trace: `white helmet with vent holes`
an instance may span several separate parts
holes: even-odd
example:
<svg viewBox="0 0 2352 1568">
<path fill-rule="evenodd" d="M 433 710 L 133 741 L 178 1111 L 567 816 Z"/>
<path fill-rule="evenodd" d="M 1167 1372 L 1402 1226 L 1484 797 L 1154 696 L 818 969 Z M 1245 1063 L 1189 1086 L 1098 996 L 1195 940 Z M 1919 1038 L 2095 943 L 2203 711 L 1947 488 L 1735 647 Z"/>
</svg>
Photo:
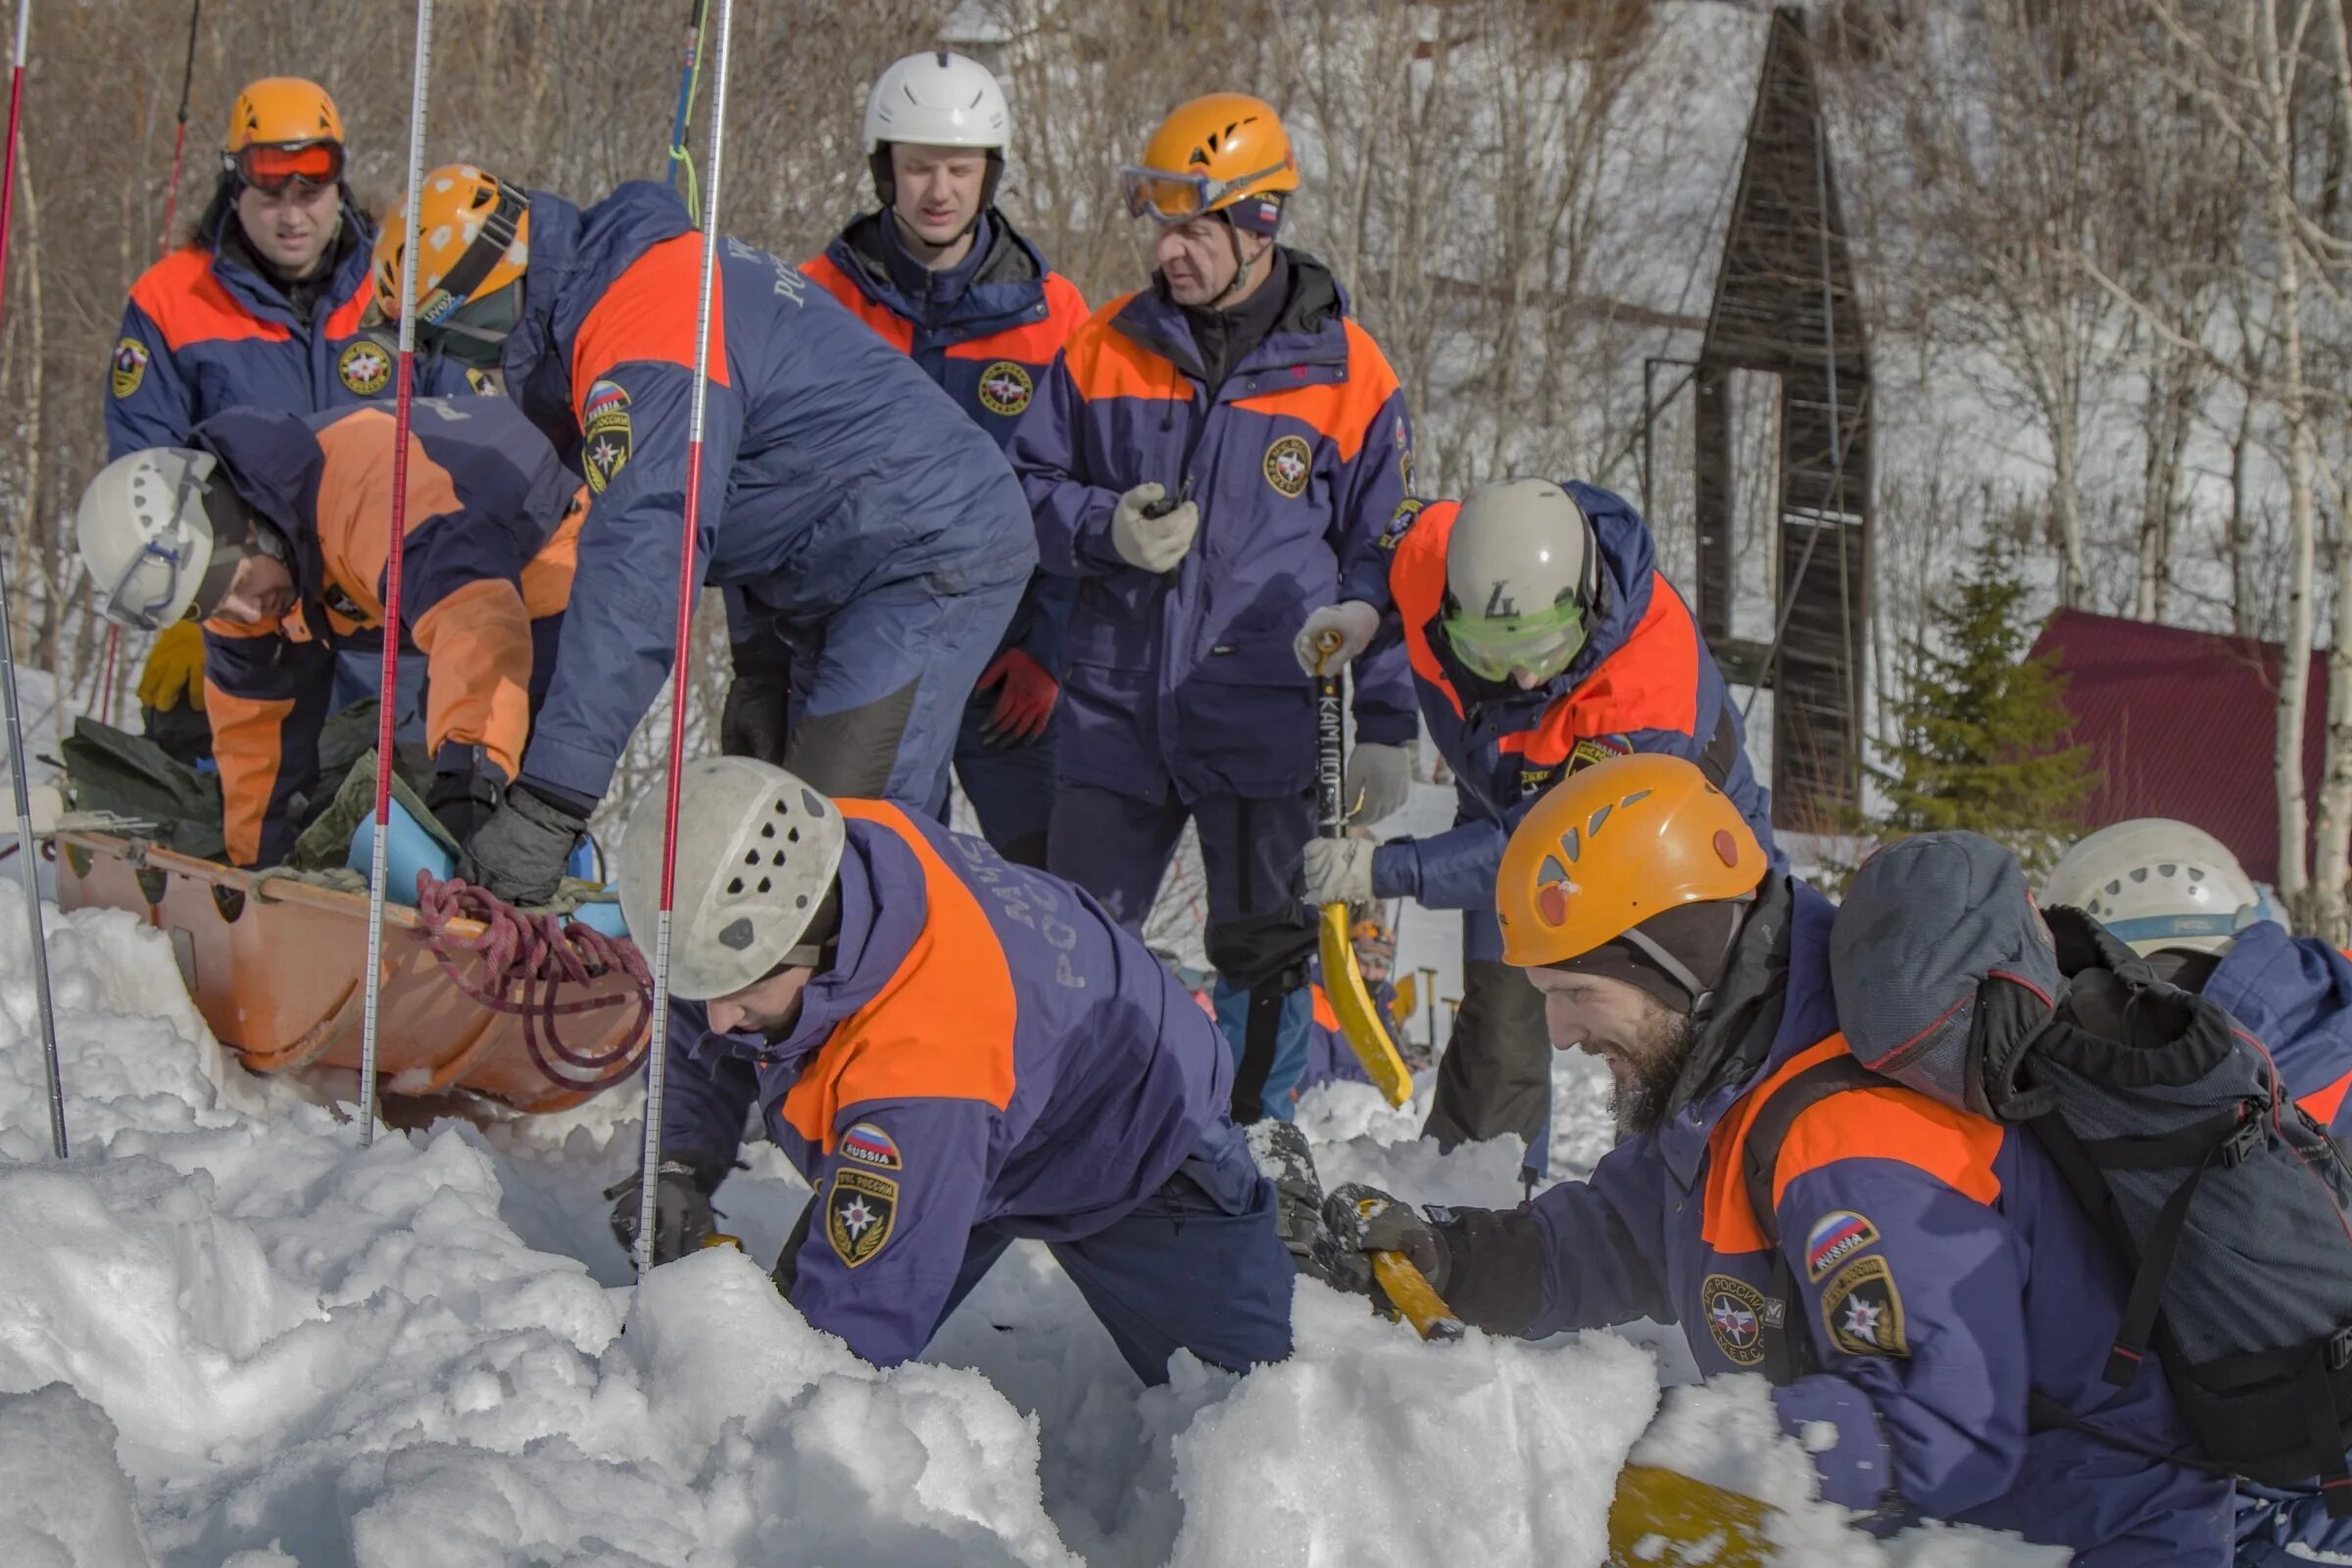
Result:
<svg viewBox="0 0 2352 1568">
<path fill-rule="evenodd" d="M 2171 948 L 2216 954 L 2226 953 L 2240 929 L 2274 915 L 2265 896 L 2225 844 L 2192 824 L 2171 819 L 2141 818 L 2113 823 L 2080 840 L 2058 860 L 2042 891 L 2042 903 L 2082 907 L 2143 956 Z"/>
<path fill-rule="evenodd" d="M 830 801 L 783 768 L 748 758 L 722 757 L 688 762 L 680 784 L 671 948 L 671 991 L 681 999 L 700 1002 L 729 996 L 766 977 L 783 963 L 819 913 L 845 853 L 846 836 L 842 815 Z M 635 808 L 623 832 L 618 860 L 619 896 L 629 929 L 649 950 L 657 929 L 663 842 L 663 800 L 657 794 Z"/>
</svg>

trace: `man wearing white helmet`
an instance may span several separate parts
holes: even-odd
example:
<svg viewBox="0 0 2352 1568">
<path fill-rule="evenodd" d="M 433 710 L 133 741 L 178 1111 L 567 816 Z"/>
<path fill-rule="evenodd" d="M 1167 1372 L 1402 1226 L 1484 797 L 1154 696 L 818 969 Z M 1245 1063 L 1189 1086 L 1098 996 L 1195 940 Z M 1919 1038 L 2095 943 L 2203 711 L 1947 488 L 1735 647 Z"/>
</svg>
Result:
<svg viewBox="0 0 2352 1568">
<path fill-rule="evenodd" d="M 668 1068 L 657 1207 L 656 1261 L 698 1247 L 712 1233 L 711 1195 L 730 1166 L 751 1105 L 815 1192 L 775 1266 L 778 1286 L 810 1322 L 882 1367 L 910 1359 L 1014 1238 L 1046 1242 L 1142 1379 L 1159 1383 L 1177 1348 L 1235 1371 L 1288 1354 L 1293 1262 L 1277 1228 L 1277 1199 L 1225 1109 L 1235 1067 L 1215 1026 L 1148 949 L 1070 884 L 1007 862 L 984 843 L 880 802 L 830 801 L 774 764 L 732 756 L 691 763 L 681 783 Z M 661 802 L 633 814 L 618 857 L 621 901 L 633 930 L 652 930 L 664 835 Z M 632 1242 L 640 1195 L 635 1180 L 613 1189 L 615 1234 Z"/>
<path fill-rule="evenodd" d="M 939 383 L 983 430 L 1006 443 L 1065 338 L 1087 316 L 1083 297 L 995 206 L 1012 127 L 1009 109 L 997 79 L 979 63 L 944 50 L 900 59 L 878 77 L 865 108 L 864 138 L 879 211 L 857 218 L 802 270 Z M 954 752 L 954 768 L 989 841 L 1017 863 L 1042 866 L 1054 794 L 1054 716 L 1059 695 L 1060 646 L 1071 583 L 1040 572 L 1034 576 L 1004 637 L 966 704 Z M 724 716 L 729 727 L 782 726 L 788 685 L 781 647 L 755 644 L 738 650 L 739 677 Z M 737 755 L 774 755 L 773 748 L 730 735 Z M 948 780 L 943 766 L 937 803 L 945 808 Z"/>
<path fill-rule="evenodd" d="M 1409 897 L 1429 907 L 1463 909 L 1464 995 L 1440 1067 L 1427 1132 L 1446 1147 L 1514 1132 L 1527 1142 L 1526 1179 L 1544 1173 L 1551 1070 L 1541 997 L 1521 973 L 1504 963 L 1493 911 L 1495 877 L 1507 836 L 1537 797 L 1580 767 L 1630 752 L 1662 752 L 1693 761 L 1732 799 L 1777 865 L 1767 794 L 1748 767 L 1740 716 L 1688 606 L 1656 566 L 1650 530 L 1625 500 L 1591 485 L 1512 478 L 1459 502 L 1435 502 L 1422 509 L 1396 548 L 1390 574 L 1425 723 L 1456 776 L 1456 826 L 1444 834 L 1387 841 L 1315 840 L 1305 850 L 1305 891 L 1313 904 Z"/>
<path fill-rule="evenodd" d="M 2303 1108 L 2340 1140 L 2352 1131 L 2352 960 L 2320 939 L 2294 937 L 2279 922 L 2265 892 L 2220 840 L 2184 821 L 2140 817 L 2108 825 L 2075 843 L 2052 870 L 2040 896 L 2044 905 L 2082 907 L 2147 959 L 2160 977 L 2219 1003 L 2269 1052 L 2286 1087 Z"/>
</svg>

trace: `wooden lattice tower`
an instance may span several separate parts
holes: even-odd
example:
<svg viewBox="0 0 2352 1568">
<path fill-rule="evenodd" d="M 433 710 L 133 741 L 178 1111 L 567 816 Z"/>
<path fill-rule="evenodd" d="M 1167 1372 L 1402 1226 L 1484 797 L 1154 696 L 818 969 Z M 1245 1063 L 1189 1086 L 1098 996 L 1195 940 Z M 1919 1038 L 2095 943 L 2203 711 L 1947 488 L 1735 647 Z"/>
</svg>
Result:
<svg viewBox="0 0 2352 1568">
<path fill-rule="evenodd" d="M 1697 604 L 1701 628 L 1733 679 L 1773 688 L 1772 783 L 1776 823 L 1793 827 L 1826 827 L 1838 808 L 1859 804 L 1871 521 L 1871 390 L 1868 353 L 1822 117 L 1811 43 L 1801 10 L 1782 6 L 1773 16 L 1706 334 L 1694 379 Z M 1781 385 L 1778 517 L 1777 639 L 1738 642 L 1730 637 L 1735 577 L 1732 447 L 1726 380 L 1734 369 L 1776 373 Z"/>
</svg>

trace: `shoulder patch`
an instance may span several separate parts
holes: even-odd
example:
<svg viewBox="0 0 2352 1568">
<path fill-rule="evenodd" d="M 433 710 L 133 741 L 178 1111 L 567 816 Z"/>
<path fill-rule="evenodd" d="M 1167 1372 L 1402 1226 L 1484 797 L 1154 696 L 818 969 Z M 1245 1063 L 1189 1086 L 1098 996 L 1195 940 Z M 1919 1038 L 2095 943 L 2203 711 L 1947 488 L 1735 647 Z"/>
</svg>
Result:
<svg viewBox="0 0 2352 1568">
<path fill-rule="evenodd" d="M 110 383 L 113 396 L 119 400 L 131 396 L 142 383 L 145 370 L 150 359 L 150 351 L 143 341 L 133 336 L 125 336 L 120 339 L 111 360 Z"/>
<path fill-rule="evenodd" d="M 1880 1241 L 1879 1233 L 1867 1218 L 1851 1211 L 1839 1210 L 1826 1214 L 1813 1225 L 1807 1235 L 1805 1259 L 1809 1280 L 1818 1282 L 1848 1257 Z"/>
<path fill-rule="evenodd" d="M 903 1159 L 899 1147 L 887 1132 L 870 1122 L 861 1122 L 855 1125 L 844 1134 L 838 1146 L 838 1152 L 848 1158 L 876 1169 L 897 1171 L 903 1168 Z"/>
<path fill-rule="evenodd" d="M 1269 446 L 1262 461 L 1262 472 L 1268 484 L 1285 498 L 1296 499 L 1303 493 L 1311 476 L 1313 453 L 1305 440 L 1294 434 L 1280 437 Z"/>
<path fill-rule="evenodd" d="M 1572 773 L 1582 768 L 1629 755 L 1633 749 L 1630 740 L 1623 736 L 1597 736 L 1579 738 L 1572 747 L 1568 762 L 1568 770 Z"/>
<path fill-rule="evenodd" d="M 1848 1355 L 1906 1359 L 1909 1354 L 1903 1307 L 1888 1265 L 1881 1255 L 1873 1254 L 1853 1258 L 1825 1286 L 1821 1299 L 1824 1324 L 1834 1348 Z"/>
<path fill-rule="evenodd" d="M 633 436 L 630 416 L 630 399 L 625 389 L 615 382 L 601 379 L 593 383 L 582 405 L 583 458 L 586 478 L 592 490 L 602 495 L 630 458 Z"/>
<path fill-rule="evenodd" d="M 1411 527 L 1424 506 L 1424 502 L 1408 494 L 1398 504 L 1376 542 L 1376 548 L 1385 553 L 1394 553 Z"/>
<path fill-rule="evenodd" d="M 1724 1355 L 1735 1364 L 1745 1368 L 1757 1365 L 1764 1358 L 1765 1314 L 1768 1302 L 1762 1292 L 1746 1282 L 1729 1274 L 1708 1274 L 1702 1282 L 1700 1307 L 1713 1340 Z"/>
<path fill-rule="evenodd" d="M 375 342 L 366 337 L 348 344 L 338 357 L 336 373 L 347 390 L 359 396 L 372 396 L 383 391 L 391 379 L 394 368 L 392 358 Z"/>
<path fill-rule="evenodd" d="M 897 1181 L 860 1169 L 845 1166 L 836 1168 L 824 1210 L 827 1241 L 847 1267 L 856 1268 L 874 1257 L 887 1243 L 893 1231 L 899 1189 Z"/>
<path fill-rule="evenodd" d="M 1029 406 L 1034 388 L 1033 379 L 1027 369 L 1013 361 L 1000 360 L 987 365 L 980 373 L 978 392 L 980 402 L 988 412 L 1004 416 L 1018 416 Z"/>
</svg>

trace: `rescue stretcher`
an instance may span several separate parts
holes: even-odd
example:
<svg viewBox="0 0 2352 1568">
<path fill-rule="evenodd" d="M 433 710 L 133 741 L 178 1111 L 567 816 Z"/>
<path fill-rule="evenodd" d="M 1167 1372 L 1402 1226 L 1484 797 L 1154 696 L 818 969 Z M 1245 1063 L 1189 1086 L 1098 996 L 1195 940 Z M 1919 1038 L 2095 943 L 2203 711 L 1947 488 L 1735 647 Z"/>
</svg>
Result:
<svg viewBox="0 0 2352 1568">
<path fill-rule="evenodd" d="M 191 997 L 216 1037 L 255 1072 L 273 1073 L 322 1065 L 357 1071 L 360 1064 L 368 905 L 366 893 L 225 866 L 115 833 L 66 829 L 54 838 L 58 899 L 63 909 L 119 908 L 166 933 Z M 461 1092 L 484 1096 L 525 1113 L 565 1110 L 635 1072 L 643 1056 L 648 1023 L 642 962 L 625 943 L 598 943 L 585 965 L 567 954 L 560 982 L 517 981 L 514 943 L 534 935 L 508 910 L 489 919 L 387 903 L 379 1000 L 378 1083 L 387 1096 L 421 1099 Z"/>
</svg>

